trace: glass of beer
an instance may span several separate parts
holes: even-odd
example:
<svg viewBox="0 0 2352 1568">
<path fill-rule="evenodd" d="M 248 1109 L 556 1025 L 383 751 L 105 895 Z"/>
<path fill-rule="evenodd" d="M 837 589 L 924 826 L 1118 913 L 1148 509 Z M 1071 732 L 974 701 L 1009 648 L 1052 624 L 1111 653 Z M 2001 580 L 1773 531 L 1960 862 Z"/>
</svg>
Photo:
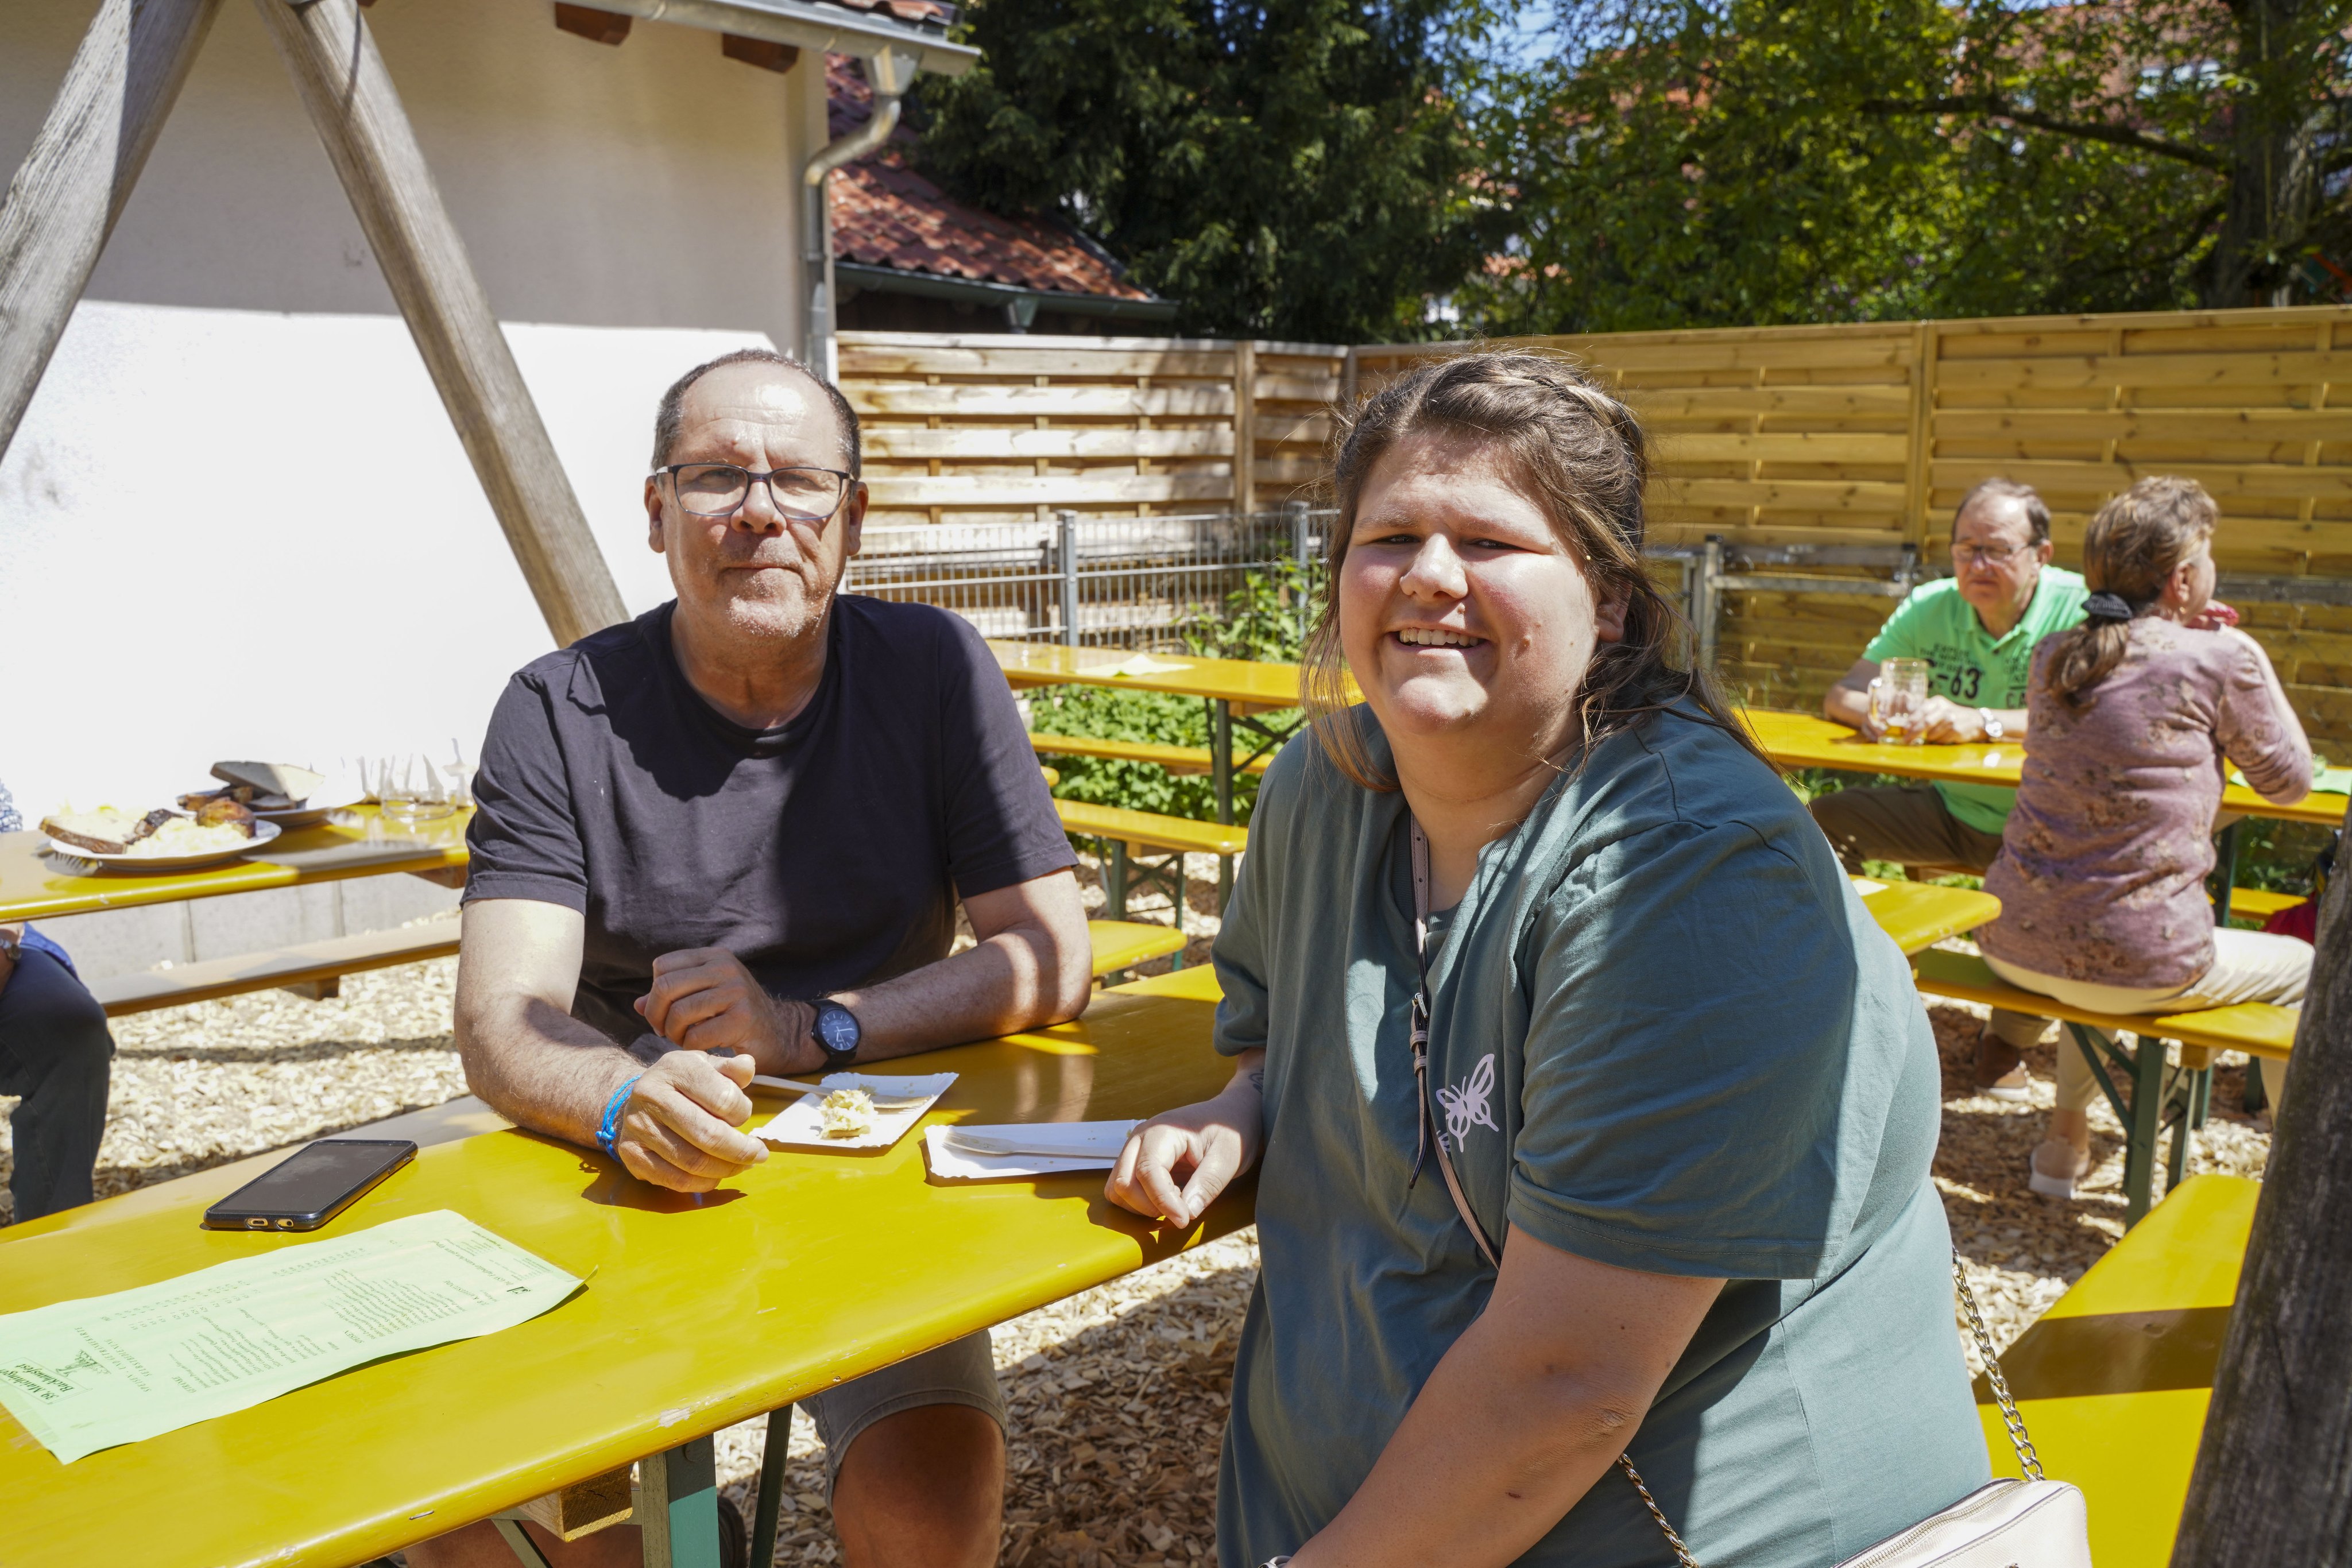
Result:
<svg viewBox="0 0 2352 1568">
<path fill-rule="evenodd" d="M 1869 713 L 1872 722 L 1880 728 L 1882 740 L 1891 744 L 1918 745 L 1924 742 L 1924 716 L 1928 693 L 1929 662 L 1916 658 L 1892 658 L 1885 661 L 1868 687 Z"/>
</svg>

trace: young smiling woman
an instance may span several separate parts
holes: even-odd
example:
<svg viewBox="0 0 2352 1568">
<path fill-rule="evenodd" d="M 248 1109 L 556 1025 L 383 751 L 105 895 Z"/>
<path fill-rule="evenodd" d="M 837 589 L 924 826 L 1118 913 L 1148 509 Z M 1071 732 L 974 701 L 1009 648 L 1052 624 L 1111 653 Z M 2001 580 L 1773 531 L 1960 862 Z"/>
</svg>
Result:
<svg viewBox="0 0 2352 1568">
<path fill-rule="evenodd" d="M 1675 1555 L 1618 1458 L 1624 1454 L 1701 1563 L 1816 1568 L 1905 1528 L 1984 1482 L 1989 1469 L 1954 1328 L 1945 1216 L 1927 1174 L 1938 1121 L 1937 1054 L 1902 957 L 1864 913 L 1819 831 L 1696 674 L 1672 667 L 1681 622 L 1642 570 L 1643 439 L 1632 413 L 1557 360 L 1510 351 L 1464 355 L 1418 368 L 1361 407 L 1335 463 L 1340 517 L 1305 682 L 1315 732 L 1269 769 L 1215 959 L 1223 991 L 1216 1038 L 1240 1069 L 1223 1094 L 1139 1127 L 1107 1186 L 1113 1200 L 1182 1225 L 1255 1164 L 1262 1271 L 1240 1343 L 1220 1479 L 1219 1556 L 1231 1568 L 1289 1553 L 1295 1565 L 1672 1564 Z"/>
</svg>

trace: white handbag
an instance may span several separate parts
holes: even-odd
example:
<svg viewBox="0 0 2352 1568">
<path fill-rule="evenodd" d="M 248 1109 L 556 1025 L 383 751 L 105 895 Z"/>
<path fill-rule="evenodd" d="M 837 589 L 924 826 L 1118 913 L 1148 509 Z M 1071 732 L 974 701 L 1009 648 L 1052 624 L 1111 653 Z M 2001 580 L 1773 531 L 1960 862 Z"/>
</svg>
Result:
<svg viewBox="0 0 2352 1568">
<path fill-rule="evenodd" d="M 2085 1499 L 2077 1487 L 2046 1479 L 1996 1356 L 1957 1250 L 1952 1264 L 1958 1293 L 2025 1479 L 1997 1479 L 1932 1516 L 1842 1561 L 1834 1568 L 2091 1568 Z M 1499 1251 L 1469 1206 L 1442 1135 L 1433 1138 L 1426 1067 L 1430 1017 L 1426 969 L 1429 866 L 1427 841 L 1416 821 L 1411 827 L 1417 955 L 1423 962 L 1421 983 L 1412 1000 L 1411 1033 L 1423 1149 L 1433 1148 L 1445 1186 L 1487 1265 L 1499 1270 Z M 1666 1518 L 1628 1457 L 1621 1454 L 1615 1464 L 1632 1482 L 1683 1568 L 1702 1568 Z"/>
</svg>

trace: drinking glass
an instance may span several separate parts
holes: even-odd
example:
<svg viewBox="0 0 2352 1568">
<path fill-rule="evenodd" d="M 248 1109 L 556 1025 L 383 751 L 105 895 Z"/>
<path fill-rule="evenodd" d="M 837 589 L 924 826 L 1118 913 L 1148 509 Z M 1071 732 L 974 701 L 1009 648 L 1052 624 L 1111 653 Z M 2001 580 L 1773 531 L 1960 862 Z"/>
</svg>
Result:
<svg viewBox="0 0 2352 1568">
<path fill-rule="evenodd" d="M 396 753 L 375 760 L 374 790 L 383 816 L 410 822 L 449 816 L 455 810 L 448 786 L 436 764 L 422 754 Z"/>
<path fill-rule="evenodd" d="M 1890 744 L 1918 745 L 1924 742 L 1924 714 L 1928 694 L 1929 661 L 1914 658 L 1892 658 L 1885 661 L 1868 687 L 1870 718 L 1882 731 L 1882 739 Z"/>
</svg>

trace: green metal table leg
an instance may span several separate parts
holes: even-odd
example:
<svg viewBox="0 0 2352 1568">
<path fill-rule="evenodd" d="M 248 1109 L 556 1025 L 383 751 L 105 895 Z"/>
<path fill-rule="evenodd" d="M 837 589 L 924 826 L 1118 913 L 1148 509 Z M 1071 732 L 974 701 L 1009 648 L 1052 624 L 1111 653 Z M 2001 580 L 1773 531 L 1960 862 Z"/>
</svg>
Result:
<svg viewBox="0 0 2352 1568">
<path fill-rule="evenodd" d="M 2136 1036 L 2133 1058 L 2134 1081 L 2127 1134 L 2124 1184 L 2126 1199 L 2126 1228 L 2137 1224 L 2151 1207 L 2155 1160 L 2164 1106 L 2167 1065 L 2164 1041 L 2144 1035 Z"/>
<path fill-rule="evenodd" d="M 518 1520 L 501 1516 L 494 1518 L 493 1522 L 503 1540 L 524 1568 L 551 1568 L 547 1560 Z"/>
<path fill-rule="evenodd" d="M 706 1436 L 640 1462 L 639 1506 L 635 1518 L 641 1528 L 644 1568 L 720 1568 L 720 1542 L 713 1440 Z"/>
<path fill-rule="evenodd" d="M 2266 1090 L 2264 1063 L 2258 1058 L 2249 1058 L 2244 1074 L 2242 1109 L 2248 1116 L 2257 1113 L 2270 1103 Z"/>
<path fill-rule="evenodd" d="M 1113 841 L 1109 846 L 1109 874 L 1106 890 L 1106 915 L 1110 921 L 1126 921 L 1129 873 L 1128 843 L 1124 841 Z"/>
<path fill-rule="evenodd" d="M 771 1413 L 768 1419 L 764 1451 L 758 1486 L 754 1527 L 751 1538 L 750 1563 L 752 1568 L 767 1568 L 773 1563 L 788 1453 L 793 1407 L 789 1405 Z"/>
</svg>

